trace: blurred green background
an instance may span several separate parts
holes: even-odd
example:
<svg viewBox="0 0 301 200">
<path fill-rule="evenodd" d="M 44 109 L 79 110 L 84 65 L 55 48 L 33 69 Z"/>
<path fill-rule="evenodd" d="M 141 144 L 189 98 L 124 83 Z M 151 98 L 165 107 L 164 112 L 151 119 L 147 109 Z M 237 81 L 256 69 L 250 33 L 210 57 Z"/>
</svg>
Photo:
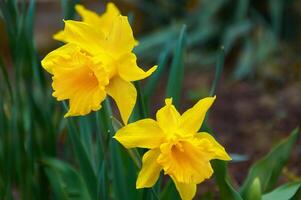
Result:
<svg viewBox="0 0 301 200">
<path fill-rule="evenodd" d="M 146 80 L 142 82 L 142 91 L 151 117 L 162 106 L 168 81 L 169 70 L 178 63 L 184 66 L 183 80 L 177 80 L 182 89 L 179 94 L 179 111 L 186 110 L 199 99 L 208 95 L 215 75 L 215 66 L 224 52 L 224 69 L 216 92 L 217 100 L 212 108 L 208 123 L 215 133 L 217 138 L 236 159 L 229 166 L 229 172 L 233 178 L 234 186 L 241 185 L 247 174 L 249 166 L 264 155 L 281 139 L 287 137 L 294 128 L 301 125 L 301 0 L 121 0 L 114 2 L 124 15 L 128 15 L 139 45 L 135 50 L 140 66 L 149 66 L 159 63 L 160 71 L 150 81 Z M 0 0 L 1 11 L 0 26 L 0 63 L 1 67 L 0 80 L 0 199 L 44 199 L 45 195 L 50 199 L 54 198 L 48 184 L 55 185 L 61 180 L 48 178 L 67 169 L 52 158 L 63 160 L 74 166 L 79 166 L 81 173 L 90 178 L 90 184 L 101 184 L 107 180 L 98 180 L 86 171 L 93 170 L 98 174 L 104 173 L 105 163 L 99 164 L 105 155 L 102 145 L 91 146 L 95 141 L 108 140 L 109 136 L 98 136 L 98 132 L 106 123 L 101 121 L 106 113 L 99 112 L 90 114 L 87 118 L 80 117 L 69 123 L 63 117 L 64 107 L 51 96 L 51 78 L 41 67 L 40 60 L 48 53 L 62 44 L 52 39 L 52 35 L 64 27 L 62 19 L 80 19 L 74 11 L 74 4 L 80 3 L 100 14 L 104 11 L 106 1 L 88 0 L 84 1 L 68 0 L 55 1 L 47 0 L 26 1 Z M 283 171 L 280 182 L 299 180 L 301 176 L 301 143 L 298 139 L 298 144 L 292 153 L 290 161 Z M 79 139 L 83 149 L 87 152 L 90 165 L 82 166 L 77 163 L 72 149 Z M 186 24 L 186 35 L 182 60 L 173 59 L 182 24 Z M 200 195 L 216 198 L 217 189 L 211 180 L 201 184 L 199 191 Z M 129 182 L 135 182 L 135 174 L 124 171 L 118 172 L 122 176 L 130 177 Z M 67 134 L 67 129 L 72 132 L 75 128 L 80 134 L 73 138 Z M 65 178 L 67 183 L 80 184 L 81 180 Z M 104 196 L 104 191 L 94 191 L 93 186 L 87 185 L 88 190 Z M 128 191 L 120 191 L 120 197 Z M 57 171 L 51 169 L 62 169 Z"/>
</svg>

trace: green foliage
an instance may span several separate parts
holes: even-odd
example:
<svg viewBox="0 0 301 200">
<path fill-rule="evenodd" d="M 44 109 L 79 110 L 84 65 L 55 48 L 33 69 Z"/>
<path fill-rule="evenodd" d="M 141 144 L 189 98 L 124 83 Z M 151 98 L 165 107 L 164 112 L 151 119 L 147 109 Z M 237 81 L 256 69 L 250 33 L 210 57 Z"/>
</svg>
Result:
<svg viewBox="0 0 301 200">
<path fill-rule="evenodd" d="M 42 162 L 45 168 L 46 173 L 54 192 L 54 194 L 57 199 L 64 200 L 80 200 L 84 199 L 87 200 L 92 200 L 92 199 L 88 191 L 87 185 L 85 183 L 82 177 L 75 169 L 68 164 L 58 160 L 49 158 L 43 158 Z"/>
<path fill-rule="evenodd" d="M 259 178 L 255 178 L 247 192 L 245 199 L 248 200 L 261 200 L 261 183 Z"/>
<path fill-rule="evenodd" d="M 223 200 L 242 200 L 242 198 L 240 195 L 231 184 L 228 176 L 227 167 L 226 163 L 224 161 L 214 160 L 213 162 L 212 160 L 212 165 L 215 172 L 215 176 L 216 182 L 219 188 L 220 192 L 220 198 Z"/>
<path fill-rule="evenodd" d="M 181 92 L 184 73 L 184 60 L 185 52 L 186 32 L 186 27 L 184 24 L 181 30 L 179 38 L 174 52 L 173 59 L 171 66 L 171 68 L 167 85 L 166 96 L 169 97 L 173 97 L 173 102 L 178 108 L 180 103 L 180 98 Z"/>
<path fill-rule="evenodd" d="M 282 200 L 288 200 L 294 197 L 298 190 L 301 186 L 301 181 L 296 181 L 294 182 L 288 183 L 281 186 L 277 188 L 270 192 L 263 195 L 262 200 L 275 200 L 273 199 Z"/>
<path fill-rule="evenodd" d="M 91 195 L 92 199 L 96 199 L 97 191 L 96 185 L 95 183 L 97 182 L 96 173 L 92 166 L 91 160 L 89 158 L 88 153 L 85 149 L 84 147 L 83 140 L 80 140 L 79 135 L 74 124 L 71 119 L 67 119 L 68 130 L 69 136 L 71 140 L 71 144 L 77 161 L 82 175 L 84 180 L 88 187 L 88 189 Z M 85 134 L 89 134 L 88 132 Z"/>
<path fill-rule="evenodd" d="M 240 192 L 243 197 L 247 197 L 248 192 L 252 186 L 254 180 L 258 178 L 260 182 L 261 187 L 261 191 L 264 193 L 270 190 L 274 186 L 277 181 L 284 166 L 288 160 L 293 147 L 297 139 L 299 130 L 295 129 L 291 134 L 290 137 L 285 140 L 272 149 L 270 153 L 262 159 L 258 161 L 252 166 L 244 183 L 241 188 Z"/>
</svg>

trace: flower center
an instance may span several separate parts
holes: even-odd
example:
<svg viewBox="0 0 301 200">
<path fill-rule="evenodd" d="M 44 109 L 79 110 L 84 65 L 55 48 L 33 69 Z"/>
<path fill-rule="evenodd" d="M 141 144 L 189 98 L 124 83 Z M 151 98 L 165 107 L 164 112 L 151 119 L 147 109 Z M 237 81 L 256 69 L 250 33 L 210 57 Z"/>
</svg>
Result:
<svg viewBox="0 0 301 200">
<path fill-rule="evenodd" d="M 180 152 L 184 152 L 184 150 L 183 146 L 179 140 L 178 142 L 172 145 L 171 151 L 174 153 L 176 153 L 180 151 Z"/>
</svg>

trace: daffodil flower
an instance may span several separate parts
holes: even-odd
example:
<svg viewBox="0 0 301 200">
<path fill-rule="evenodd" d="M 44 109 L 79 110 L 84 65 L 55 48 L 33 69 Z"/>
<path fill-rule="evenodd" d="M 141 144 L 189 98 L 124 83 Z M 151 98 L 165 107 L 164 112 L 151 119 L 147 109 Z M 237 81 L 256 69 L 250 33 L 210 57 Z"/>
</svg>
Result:
<svg viewBox="0 0 301 200">
<path fill-rule="evenodd" d="M 69 100 L 70 109 L 65 116 L 72 116 L 85 115 L 93 111 L 98 111 L 101 107 L 101 102 L 109 95 L 114 99 L 120 111 L 122 120 L 126 124 L 136 102 L 137 93 L 135 88 L 131 82 L 143 79 L 149 76 L 156 70 L 156 65 L 146 72 L 137 66 L 136 60 L 136 56 L 132 51 L 137 42 L 134 38 L 132 30 L 126 16 L 122 16 L 113 3 L 108 3 L 106 11 L 102 16 L 86 9 L 80 5 L 76 5 L 76 9 L 84 21 L 65 20 L 65 29 L 54 35 L 55 39 L 66 43 L 65 45 L 49 53 L 42 61 L 42 65 L 49 73 L 53 75 L 53 96 L 60 100 Z"/>
<path fill-rule="evenodd" d="M 196 190 L 196 185 L 211 177 L 213 170 L 210 164 L 210 160 L 214 159 L 227 160 L 232 160 L 224 149 L 210 134 L 203 132 L 198 132 L 204 120 L 207 111 L 211 106 L 216 97 L 208 97 L 201 100 L 195 105 L 181 115 L 172 104 L 172 99 L 165 99 L 166 105 L 157 112 L 156 116 L 156 120 L 150 119 L 145 119 L 129 124 L 118 130 L 114 138 L 127 148 L 132 148 L 136 147 L 149 149 L 144 155 L 142 161 L 142 168 L 138 176 L 136 184 L 136 188 L 143 188 L 152 187 L 158 179 L 161 170 L 172 178 L 180 195 L 183 200 L 190 200 L 195 196 Z"/>
</svg>

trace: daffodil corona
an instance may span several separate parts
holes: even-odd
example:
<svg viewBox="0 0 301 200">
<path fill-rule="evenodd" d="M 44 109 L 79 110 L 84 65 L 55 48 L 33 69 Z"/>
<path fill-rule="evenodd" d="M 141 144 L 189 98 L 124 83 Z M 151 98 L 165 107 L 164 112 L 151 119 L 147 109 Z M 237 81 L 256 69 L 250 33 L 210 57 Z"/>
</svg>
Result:
<svg viewBox="0 0 301 200">
<path fill-rule="evenodd" d="M 216 159 L 225 160 L 232 160 L 224 149 L 210 134 L 203 132 L 198 132 L 203 122 L 207 111 L 211 106 L 216 97 L 208 97 L 201 100 L 189 110 L 180 115 L 172 103 L 172 99 L 166 99 L 164 104 L 167 104 L 156 113 L 156 120 L 150 119 L 144 119 L 127 125 L 120 129 L 114 137 L 117 140 L 127 148 L 132 148 L 137 147 L 150 149 L 144 155 L 142 161 L 142 168 L 138 176 L 136 184 L 137 189 L 139 188 L 152 187 L 158 179 L 161 170 L 172 178 L 180 195 L 183 200 L 190 200 L 195 196 L 196 190 L 196 185 L 211 177 L 213 170 L 210 164 L 210 160 Z"/>
<path fill-rule="evenodd" d="M 122 120 L 126 124 L 136 102 L 136 90 L 131 82 L 143 79 L 155 72 L 156 66 L 150 69 L 146 72 L 137 66 L 135 54 L 132 51 L 137 42 L 134 38 L 130 25 L 126 16 L 122 16 L 113 3 L 108 3 L 106 11 L 102 16 L 86 9 L 81 5 L 77 5 L 76 9 L 84 21 L 65 20 L 65 29 L 54 35 L 55 39 L 66 43 L 65 45 L 49 53 L 42 61 L 42 65 L 49 73 L 53 75 L 53 96 L 60 100 L 69 100 L 69 110 L 65 116 L 71 116 L 84 115 L 101 108 L 101 102 L 105 99 L 107 94 L 114 99 L 120 111 Z"/>
</svg>

